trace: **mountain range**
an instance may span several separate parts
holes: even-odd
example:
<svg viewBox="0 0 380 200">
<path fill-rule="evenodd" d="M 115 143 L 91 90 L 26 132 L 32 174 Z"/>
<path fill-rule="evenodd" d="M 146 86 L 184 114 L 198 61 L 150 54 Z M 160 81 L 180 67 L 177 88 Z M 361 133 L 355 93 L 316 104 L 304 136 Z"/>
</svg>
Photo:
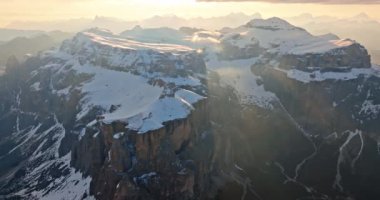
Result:
<svg viewBox="0 0 380 200">
<path fill-rule="evenodd" d="M 2 74 L 9 59 L 16 58 L 21 61 L 25 60 L 28 57 L 36 54 L 41 51 L 47 50 L 51 48 L 57 47 L 61 44 L 63 40 L 70 38 L 72 34 L 59 31 L 55 31 L 53 32 L 44 33 L 42 32 L 35 35 L 33 34 L 28 37 L 26 35 L 17 37 L 6 42 L 0 43 L 0 74 Z"/>
<path fill-rule="evenodd" d="M 304 28 L 314 34 L 322 34 L 333 33 L 343 38 L 351 38 L 357 40 L 365 46 L 370 50 L 373 57 L 373 61 L 380 64 L 380 58 L 378 53 L 380 41 L 378 37 L 376 36 L 380 34 L 380 22 L 377 20 L 371 18 L 367 15 L 365 13 L 361 13 L 352 17 L 346 18 L 340 18 L 325 16 L 313 16 L 309 14 L 304 14 L 296 17 L 286 18 L 287 20 L 296 25 Z M 360 27 L 360 29 L 353 28 L 355 27 Z"/>
<path fill-rule="evenodd" d="M 17 36 L 25 36 L 34 35 L 43 31 L 53 31 L 58 30 L 68 32 L 76 32 L 95 27 L 105 28 L 116 33 L 120 33 L 139 25 L 144 28 L 157 28 L 166 27 L 176 29 L 183 27 L 191 27 L 200 29 L 215 30 L 219 30 L 225 27 L 234 27 L 246 23 L 252 19 L 259 19 L 263 17 L 258 13 L 253 14 L 237 13 L 233 13 L 224 16 L 205 18 L 200 17 L 196 18 L 184 18 L 173 15 L 161 16 L 156 16 L 138 21 L 129 21 L 113 18 L 97 16 L 93 19 L 76 19 L 46 22 L 16 21 L 9 24 L 6 30 L 0 30 L 0 41 L 6 41 Z M 330 16 L 314 16 L 307 13 L 297 16 L 283 18 L 294 24 L 303 28 L 316 35 L 323 35 L 331 33 L 335 34 L 342 38 L 350 38 L 359 42 L 369 49 L 375 63 L 380 63 L 379 47 L 380 43 L 377 36 L 380 32 L 380 21 L 371 18 L 363 12 L 352 17 L 339 18 Z M 27 29 L 22 32 L 17 29 Z M 361 26 L 360 30 L 356 29 L 357 26 Z"/>
<path fill-rule="evenodd" d="M 5 27 L 11 29 L 41 30 L 48 31 L 52 31 L 59 30 L 67 32 L 76 32 L 95 27 L 105 28 L 114 32 L 119 33 L 135 26 L 139 25 L 148 28 L 153 28 L 168 27 L 177 29 L 181 27 L 192 27 L 212 29 L 219 29 L 224 27 L 235 26 L 246 22 L 253 18 L 261 18 L 261 15 L 257 13 L 248 15 L 243 13 L 233 13 L 223 16 L 206 18 L 200 17 L 186 19 L 175 15 L 155 16 L 142 20 L 130 21 L 107 17 L 97 16 L 92 19 L 85 19 L 87 18 L 42 22 L 20 21 L 12 22 Z"/>
<path fill-rule="evenodd" d="M 0 199 L 116 199 L 255 199 L 262 200 L 281 199 L 285 200 L 304 199 L 378 199 L 380 183 L 380 67 L 372 63 L 368 50 L 362 44 L 350 39 L 341 39 L 334 34 L 315 35 L 280 18 L 256 19 L 219 30 L 187 28 L 178 29 L 136 27 L 118 34 L 98 27 L 79 32 L 56 48 L 44 51 L 20 61 L 16 58 L 9 60 L 6 73 L 0 79 Z"/>
</svg>

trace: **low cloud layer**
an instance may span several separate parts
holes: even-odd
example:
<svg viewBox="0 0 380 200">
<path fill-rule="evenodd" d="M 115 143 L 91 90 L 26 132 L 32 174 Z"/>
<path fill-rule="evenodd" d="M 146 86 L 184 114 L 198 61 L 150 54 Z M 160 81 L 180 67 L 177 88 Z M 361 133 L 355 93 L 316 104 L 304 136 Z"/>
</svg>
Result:
<svg viewBox="0 0 380 200">
<path fill-rule="evenodd" d="M 199 2 L 259 2 L 278 3 L 312 3 L 331 4 L 380 4 L 380 0 L 196 0 Z"/>
</svg>

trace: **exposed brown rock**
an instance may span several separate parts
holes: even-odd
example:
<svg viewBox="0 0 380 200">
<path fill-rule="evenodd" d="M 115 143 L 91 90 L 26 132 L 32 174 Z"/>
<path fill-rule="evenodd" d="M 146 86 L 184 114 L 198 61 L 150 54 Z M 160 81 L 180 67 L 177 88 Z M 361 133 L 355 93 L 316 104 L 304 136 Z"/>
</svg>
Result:
<svg viewBox="0 0 380 200">
<path fill-rule="evenodd" d="M 179 199 L 193 199 L 202 197 L 207 195 L 207 188 L 209 188 L 210 166 L 210 157 L 212 154 L 212 145 L 209 143 L 209 150 L 200 154 L 196 153 L 198 146 L 205 142 L 202 135 L 209 131 L 209 124 L 207 107 L 207 100 L 204 100 L 194 105 L 195 109 L 186 119 L 179 119 L 165 123 L 163 128 L 151 131 L 143 134 L 139 134 L 126 128 L 126 124 L 122 122 L 114 122 L 110 124 L 99 123 L 98 126 L 100 133 L 96 136 L 96 131 L 88 128 L 87 132 L 73 152 L 73 165 L 93 178 L 91 185 L 91 193 L 98 199 Z M 98 160 L 102 158 L 100 162 L 95 162 L 91 160 L 95 158 Z M 119 138 L 113 135 L 121 133 Z"/>
</svg>

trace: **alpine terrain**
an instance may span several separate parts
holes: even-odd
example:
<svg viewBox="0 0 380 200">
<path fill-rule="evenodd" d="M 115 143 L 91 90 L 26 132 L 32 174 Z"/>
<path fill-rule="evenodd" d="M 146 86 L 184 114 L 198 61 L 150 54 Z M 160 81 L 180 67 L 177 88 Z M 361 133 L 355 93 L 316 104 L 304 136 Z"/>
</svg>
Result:
<svg viewBox="0 0 380 200">
<path fill-rule="evenodd" d="M 63 42 L 58 48 L 41 52 L 21 62 L 14 57 L 8 59 L 6 73 L 0 77 L 0 199 L 90 200 L 153 199 L 200 199 L 305 200 L 309 199 L 346 200 L 379 199 L 380 192 L 380 68 L 372 63 L 368 52 L 361 44 L 349 39 L 341 39 L 332 34 L 316 36 L 279 18 L 254 19 L 242 26 L 214 31 L 184 27 L 179 29 L 135 27 L 118 35 L 99 28 L 88 29 Z"/>
</svg>

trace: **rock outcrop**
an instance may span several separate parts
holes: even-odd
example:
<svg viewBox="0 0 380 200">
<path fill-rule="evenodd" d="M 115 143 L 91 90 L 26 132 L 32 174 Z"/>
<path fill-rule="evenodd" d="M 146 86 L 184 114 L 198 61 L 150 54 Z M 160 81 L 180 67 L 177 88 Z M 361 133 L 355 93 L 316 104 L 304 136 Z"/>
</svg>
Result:
<svg viewBox="0 0 380 200">
<path fill-rule="evenodd" d="M 324 53 L 307 53 L 302 55 L 292 54 L 288 54 L 276 56 L 275 58 L 279 64 L 278 67 L 285 69 L 290 69 L 294 68 L 299 69 L 305 71 L 312 69 L 332 70 L 333 69 L 339 70 L 341 68 L 370 68 L 371 66 L 370 56 L 365 48 L 357 43 L 351 45 L 343 48 L 338 49 L 334 49 Z"/>
<path fill-rule="evenodd" d="M 304 29 L 296 27 L 281 19 L 277 18 L 272 18 L 265 20 L 259 19 L 253 20 L 246 24 L 240 27 L 226 31 L 221 38 L 221 50 L 220 57 L 227 60 L 246 59 L 262 56 L 267 61 L 272 63 L 276 61 L 281 69 L 290 69 L 295 68 L 303 70 L 307 70 L 311 68 L 317 69 L 324 68 L 371 68 L 370 57 L 366 49 L 360 44 L 348 39 L 343 40 L 335 39 L 330 36 L 313 36 Z"/>
<path fill-rule="evenodd" d="M 93 178 L 90 191 L 98 199 L 195 199 L 199 198 L 204 199 L 207 195 L 207 190 L 210 186 L 210 177 L 211 173 L 210 160 L 212 153 L 212 137 L 210 130 L 207 101 L 205 100 L 194 105 L 195 109 L 188 118 L 166 122 L 164 127 L 157 130 L 153 130 L 143 134 L 127 129 L 125 124 L 121 122 L 114 122 L 110 124 L 98 123 L 96 127 L 88 128 L 85 135 L 75 148 L 72 154 L 72 164 L 78 169 L 89 175 Z"/>
</svg>

